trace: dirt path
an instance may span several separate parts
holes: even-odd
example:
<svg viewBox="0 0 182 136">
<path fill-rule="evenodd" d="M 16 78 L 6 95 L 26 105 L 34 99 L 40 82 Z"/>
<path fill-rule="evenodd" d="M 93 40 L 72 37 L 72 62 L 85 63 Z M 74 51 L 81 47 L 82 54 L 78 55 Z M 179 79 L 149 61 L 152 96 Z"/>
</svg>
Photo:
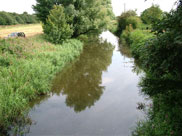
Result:
<svg viewBox="0 0 182 136">
<path fill-rule="evenodd" d="M 42 27 L 41 24 L 31 24 L 29 25 L 22 25 L 6 26 L 0 26 L 0 38 L 4 38 L 8 36 L 10 33 L 15 32 L 24 32 L 27 37 L 42 33 L 43 33 Z"/>
</svg>

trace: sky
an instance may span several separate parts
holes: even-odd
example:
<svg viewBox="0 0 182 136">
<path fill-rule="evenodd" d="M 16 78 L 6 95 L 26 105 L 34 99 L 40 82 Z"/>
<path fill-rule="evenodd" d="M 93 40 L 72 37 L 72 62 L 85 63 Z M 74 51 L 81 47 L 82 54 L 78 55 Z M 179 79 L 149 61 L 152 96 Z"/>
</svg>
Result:
<svg viewBox="0 0 182 136">
<path fill-rule="evenodd" d="M 124 2 L 125 4 L 126 10 L 133 9 L 133 10 L 137 9 L 137 13 L 139 16 L 141 12 L 147 8 L 149 8 L 152 4 L 158 4 L 163 11 L 170 11 L 173 7 L 175 8 L 174 4 L 176 0 L 147 0 L 145 3 L 145 0 L 112 0 L 112 2 L 113 10 L 116 16 L 120 15 L 124 10 Z M 0 0 L 0 11 L 14 12 L 19 13 L 23 13 L 25 11 L 31 14 L 35 12 L 33 10 L 31 6 L 36 4 L 36 0 Z"/>
</svg>

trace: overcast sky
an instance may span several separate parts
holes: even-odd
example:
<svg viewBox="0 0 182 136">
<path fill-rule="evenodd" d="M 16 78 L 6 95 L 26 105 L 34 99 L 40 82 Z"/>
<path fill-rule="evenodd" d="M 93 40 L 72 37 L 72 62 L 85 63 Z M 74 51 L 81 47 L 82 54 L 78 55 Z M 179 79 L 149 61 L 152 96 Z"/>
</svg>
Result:
<svg viewBox="0 0 182 136">
<path fill-rule="evenodd" d="M 113 10 L 116 16 L 120 15 L 124 10 L 124 2 L 126 6 L 126 10 L 133 9 L 137 9 L 137 13 L 139 14 L 144 10 L 152 5 L 152 3 L 160 5 L 160 8 L 164 11 L 170 11 L 170 9 L 174 7 L 174 4 L 176 0 L 147 0 L 145 3 L 144 1 L 146 0 L 112 0 Z M 36 1 L 34 0 L 0 0 L 0 11 L 5 11 L 12 12 L 23 13 L 25 11 L 29 13 L 34 13 L 32 8 L 33 7 L 31 6 L 36 4 Z"/>
</svg>

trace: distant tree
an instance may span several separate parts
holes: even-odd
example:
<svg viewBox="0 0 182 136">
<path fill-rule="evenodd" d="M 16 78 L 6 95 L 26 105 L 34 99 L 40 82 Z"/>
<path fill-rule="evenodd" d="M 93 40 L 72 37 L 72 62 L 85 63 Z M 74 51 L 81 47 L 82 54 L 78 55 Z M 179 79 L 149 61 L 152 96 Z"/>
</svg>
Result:
<svg viewBox="0 0 182 136">
<path fill-rule="evenodd" d="M 143 23 L 147 24 L 151 24 L 156 22 L 158 20 L 162 19 L 163 13 L 159 6 L 157 5 L 152 5 L 151 7 L 143 11 L 141 15 L 141 20 L 142 18 Z"/>
<path fill-rule="evenodd" d="M 134 29 L 138 28 L 141 24 L 142 22 L 140 18 L 136 16 L 131 16 L 127 18 L 126 21 L 126 26 L 127 26 L 131 25 L 133 29 Z"/>
<path fill-rule="evenodd" d="M 3 17 L 6 23 L 6 25 L 11 25 L 15 24 L 14 21 L 13 17 L 8 13 L 6 12 L 0 12 L 0 17 L 1 15 L 2 19 Z"/>
<path fill-rule="evenodd" d="M 120 36 L 123 30 L 125 30 L 126 26 L 128 26 L 130 24 L 129 21 L 129 20 L 133 19 L 129 17 L 137 17 L 136 11 L 132 10 L 129 10 L 129 11 L 122 13 L 118 18 L 117 16 L 118 23 L 118 27 L 116 33 L 117 36 Z"/>
<path fill-rule="evenodd" d="M 14 13 L 6 12 L 2 11 L 4 12 L 0 12 L 0 25 L 8 25 L 23 24 L 30 24 L 39 22 L 36 20 L 38 20 L 36 16 L 35 15 L 31 15 L 26 12 L 22 13 L 24 14 L 20 14 Z"/>
<path fill-rule="evenodd" d="M 0 25 L 6 25 L 6 23 L 5 19 L 1 16 L 0 17 Z"/>
<path fill-rule="evenodd" d="M 49 14 L 45 24 L 43 25 L 44 33 L 46 34 L 46 38 L 52 42 L 57 44 L 58 43 L 62 43 L 63 41 L 64 40 L 70 38 L 72 36 L 73 32 L 72 27 L 66 22 L 69 20 L 68 16 L 65 15 L 64 10 L 64 6 L 63 8 L 60 4 L 60 6 L 54 6 L 54 7 L 50 12 L 50 16 Z"/>
<path fill-rule="evenodd" d="M 29 20 L 28 14 L 25 12 L 21 15 L 22 17 L 22 18 L 25 23 L 25 24 L 29 24 L 30 21 Z"/>
<path fill-rule="evenodd" d="M 15 18 L 19 25 L 20 24 L 24 24 L 24 22 L 22 18 L 21 19 L 20 15 L 16 15 Z"/>
</svg>

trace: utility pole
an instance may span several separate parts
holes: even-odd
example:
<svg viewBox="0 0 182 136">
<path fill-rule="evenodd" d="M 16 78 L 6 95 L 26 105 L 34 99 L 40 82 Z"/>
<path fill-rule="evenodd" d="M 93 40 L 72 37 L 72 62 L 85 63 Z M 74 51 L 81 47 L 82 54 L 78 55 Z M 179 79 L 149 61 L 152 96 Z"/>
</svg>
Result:
<svg viewBox="0 0 182 136">
<path fill-rule="evenodd" d="M 126 12 L 126 3 L 124 3 L 124 12 Z"/>
</svg>

